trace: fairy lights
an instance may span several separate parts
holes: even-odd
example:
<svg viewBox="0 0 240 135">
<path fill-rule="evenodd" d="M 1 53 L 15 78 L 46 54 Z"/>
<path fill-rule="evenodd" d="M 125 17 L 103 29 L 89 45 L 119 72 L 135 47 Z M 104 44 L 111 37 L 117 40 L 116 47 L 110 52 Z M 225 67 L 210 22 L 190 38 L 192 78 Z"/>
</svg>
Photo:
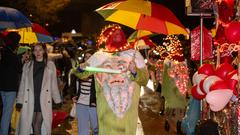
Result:
<svg viewBox="0 0 240 135">
<path fill-rule="evenodd" d="M 187 65 L 185 61 L 181 62 L 175 61 L 171 61 L 171 66 L 168 71 L 169 76 L 175 80 L 176 85 L 179 90 L 179 92 L 183 95 L 185 95 L 188 90 L 189 77 L 188 73 L 188 69 Z"/>
<path fill-rule="evenodd" d="M 102 49 L 103 51 L 110 52 L 118 52 L 124 50 L 130 49 L 131 47 L 132 46 L 128 43 L 125 44 L 117 49 L 111 48 L 106 47 L 106 43 L 107 41 L 113 34 L 116 30 L 121 30 L 121 27 L 119 25 L 113 24 L 108 26 L 107 26 L 102 30 L 100 35 L 97 41 L 98 45 L 97 43 L 98 48 Z"/>
<path fill-rule="evenodd" d="M 182 54 L 183 49 L 181 44 L 177 36 L 173 35 L 168 35 L 163 41 L 163 42 L 162 46 L 156 46 L 156 50 L 159 54 L 162 59 L 169 58 L 167 59 L 174 60 L 178 60 L 175 58 L 179 58 L 183 57 L 183 52 Z"/>
</svg>

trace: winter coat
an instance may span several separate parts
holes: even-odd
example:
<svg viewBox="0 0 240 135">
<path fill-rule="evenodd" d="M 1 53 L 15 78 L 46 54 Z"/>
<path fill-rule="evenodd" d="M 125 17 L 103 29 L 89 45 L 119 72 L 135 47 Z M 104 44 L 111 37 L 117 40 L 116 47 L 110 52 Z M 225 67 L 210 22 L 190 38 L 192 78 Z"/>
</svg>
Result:
<svg viewBox="0 0 240 135">
<path fill-rule="evenodd" d="M 20 62 L 18 57 L 17 56 L 11 49 L 6 47 L 5 49 L 4 47 L 2 54 L 2 58 L 0 60 L 0 90 L 3 91 L 17 91 L 19 86 L 20 77 L 22 69 L 21 68 L 21 62 Z"/>
<path fill-rule="evenodd" d="M 23 68 L 23 72 L 19 89 L 18 95 L 16 101 L 16 103 L 18 103 L 22 104 L 22 107 L 18 124 L 16 131 L 16 135 L 28 135 L 31 133 L 33 117 L 34 109 L 34 96 L 33 75 L 33 62 L 30 62 L 25 64 Z M 52 61 L 48 61 L 46 66 L 44 70 L 44 72 L 41 91 L 40 98 L 40 104 L 42 112 L 43 120 L 42 128 L 46 130 L 47 135 L 51 135 L 52 121 L 52 99 L 53 99 L 55 103 L 60 103 L 61 99 L 59 91 L 57 82 L 56 69 L 55 65 Z"/>
</svg>

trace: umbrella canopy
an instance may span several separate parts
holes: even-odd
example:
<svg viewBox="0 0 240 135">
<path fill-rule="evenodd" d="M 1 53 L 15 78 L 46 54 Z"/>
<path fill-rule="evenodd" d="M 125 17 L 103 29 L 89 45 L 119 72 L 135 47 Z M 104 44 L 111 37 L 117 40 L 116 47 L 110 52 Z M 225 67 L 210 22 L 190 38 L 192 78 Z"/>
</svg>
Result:
<svg viewBox="0 0 240 135">
<path fill-rule="evenodd" d="M 29 21 L 26 16 L 25 16 L 19 11 L 15 9 L 6 7 L 0 7 L 0 30 L 2 30 L 12 28 L 17 29 L 15 28 L 30 27 L 31 25 L 30 19 Z"/>
<path fill-rule="evenodd" d="M 143 30 L 136 30 L 138 31 L 134 31 L 128 38 L 128 42 L 132 42 L 135 41 L 135 40 L 140 38 L 143 37 L 150 35 L 154 34 L 153 33 L 149 31 Z"/>
<path fill-rule="evenodd" d="M 18 31 L 18 32 L 21 36 L 20 42 L 18 43 L 31 44 L 40 42 L 45 43 L 49 43 L 54 42 L 53 38 L 51 36 L 45 35 L 42 34 L 29 31 Z"/>
<path fill-rule="evenodd" d="M 31 27 L 33 32 L 39 33 L 45 35 L 50 35 L 50 34 L 45 28 L 40 25 L 36 23 L 32 23 L 32 26 Z"/>
<path fill-rule="evenodd" d="M 43 27 L 40 25 L 36 23 L 32 23 L 32 26 L 30 27 L 16 29 L 8 30 L 11 31 L 17 31 L 21 36 L 20 44 L 21 43 L 31 44 L 39 42 L 45 43 L 49 43 L 54 42 L 53 38 L 51 37 L 49 32 Z"/>
<path fill-rule="evenodd" d="M 114 22 L 119 23 L 125 25 L 134 29 L 147 30 L 153 32 L 165 34 L 169 35 L 174 34 L 183 34 L 187 35 L 188 34 L 184 27 L 181 23 L 171 11 L 167 8 L 159 4 L 154 3 L 149 1 L 137 0 L 129 0 L 127 1 L 119 1 L 113 2 L 96 9 L 97 12 L 105 18 L 105 20 Z"/>
</svg>

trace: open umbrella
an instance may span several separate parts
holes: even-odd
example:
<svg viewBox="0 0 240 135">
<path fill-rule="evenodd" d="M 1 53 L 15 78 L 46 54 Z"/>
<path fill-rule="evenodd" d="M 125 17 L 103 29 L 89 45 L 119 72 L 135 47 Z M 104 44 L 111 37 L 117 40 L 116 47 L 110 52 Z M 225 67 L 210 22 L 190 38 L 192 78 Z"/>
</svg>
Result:
<svg viewBox="0 0 240 135">
<path fill-rule="evenodd" d="M 147 30 L 152 32 L 166 34 L 166 35 L 177 34 L 183 34 L 187 35 L 188 34 L 184 27 L 181 23 L 171 11 L 167 8 L 159 4 L 154 3 L 149 1 L 139 0 L 129 0 L 127 1 L 119 1 L 113 2 L 96 9 L 97 12 L 105 18 L 105 20 L 114 22 L 119 23 L 125 25 L 134 29 Z"/>
<path fill-rule="evenodd" d="M 135 41 L 135 40 L 140 38 L 143 37 L 153 34 L 152 32 L 144 30 L 137 30 L 133 32 L 128 38 L 128 42 L 132 42 Z"/>
<path fill-rule="evenodd" d="M 49 32 L 43 27 L 40 25 L 36 23 L 32 23 L 32 26 L 30 27 L 23 28 L 17 29 L 13 29 L 8 31 L 17 31 L 21 36 L 20 43 L 32 44 L 35 43 L 39 42 L 46 43 L 50 43 L 54 41 L 52 37 L 51 37 Z"/>
<path fill-rule="evenodd" d="M 0 7 L 0 30 L 8 29 L 12 28 L 17 29 L 15 28 L 29 27 L 31 26 L 31 22 L 28 20 L 26 16 L 25 16 L 19 11 L 15 9 L 6 7 Z"/>
<path fill-rule="evenodd" d="M 18 32 L 21 36 L 20 42 L 18 43 L 31 44 L 40 42 L 45 43 L 49 43 L 54 42 L 53 38 L 51 36 L 45 35 L 39 33 L 28 31 L 18 31 Z"/>
</svg>

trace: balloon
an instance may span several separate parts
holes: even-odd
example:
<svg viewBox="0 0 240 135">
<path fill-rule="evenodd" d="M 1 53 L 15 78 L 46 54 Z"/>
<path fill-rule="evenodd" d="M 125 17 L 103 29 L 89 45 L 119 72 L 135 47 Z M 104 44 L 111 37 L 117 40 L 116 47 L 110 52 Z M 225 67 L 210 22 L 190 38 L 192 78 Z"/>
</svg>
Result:
<svg viewBox="0 0 240 135">
<path fill-rule="evenodd" d="M 223 22 L 227 23 L 231 21 L 233 19 L 234 15 L 234 0 L 221 0 L 221 2 L 218 2 L 218 9 L 219 19 Z"/>
<path fill-rule="evenodd" d="M 201 80 L 198 86 L 198 87 L 202 93 L 207 94 L 203 87 L 203 86 L 204 81 L 206 78 L 202 80 Z"/>
<path fill-rule="evenodd" d="M 236 89 L 237 87 L 238 81 L 233 79 L 228 79 L 230 80 L 226 80 L 227 84 L 229 87 L 229 89 L 233 90 L 234 95 L 237 95 L 238 94 Z"/>
<path fill-rule="evenodd" d="M 217 76 L 213 75 L 214 76 L 208 76 L 208 77 L 204 79 L 203 86 L 204 91 L 207 93 L 211 90 L 209 90 L 211 86 L 212 85 L 217 81 L 223 80 Z"/>
<path fill-rule="evenodd" d="M 226 42 L 226 37 L 224 33 L 225 29 L 225 27 L 221 24 L 220 24 L 217 29 L 216 35 L 214 39 L 214 41 L 220 44 L 222 44 Z"/>
<path fill-rule="evenodd" d="M 222 110 L 227 104 L 233 95 L 233 94 L 232 90 L 227 89 L 225 90 L 218 90 L 212 91 L 207 94 L 206 99 L 207 103 L 211 106 L 210 107 L 211 110 L 216 112 Z"/>
<path fill-rule="evenodd" d="M 230 56 L 223 56 L 225 57 L 221 57 L 220 62 L 221 63 L 230 63 L 228 64 L 232 63 L 232 57 Z"/>
<path fill-rule="evenodd" d="M 205 95 L 207 95 L 200 89 L 200 85 L 197 85 L 197 93 L 202 96 Z M 201 82 L 200 81 L 200 83 L 201 83 Z"/>
<path fill-rule="evenodd" d="M 194 98 L 200 100 L 204 98 L 205 98 L 206 95 L 199 95 L 197 92 L 197 85 L 193 86 L 193 88 L 191 89 L 191 93 Z"/>
<path fill-rule="evenodd" d="M 234 69 L 231 64 L 227 63 L 224 63 L 220 64 L 217 68 L 215 72 L 216 75 L 224 80 L 226 79 L 227 74 L 233 71 Z"/>
<path fill-rule="evenodd" d="M 201 80 L 205 79 L 207 76 L 208 75 L 202 74 L 197 74 L 195 78 L 195 81 L 197 85 L 199 84 Z"/>
<path fill-rule="evenodd" d="M 227 79 L 231 79 L 238 80 L 237 75 L 238 71 L 236 70 L 233 71 L 227 74 Z"/>
<path fill-rule="evenodd" d="M 203 64 L 198 70 L 198 74 L 212 75 L 214 74 L 214 69 L 212 65 L 210 64 Z"/>
<path fill-rule="evenodd" d="M 229 89 L 229 87 L 225 81 L 221 80 L 214 82 L 210 87 L 209 89 L 210 91 L 219 90 Z"/>
<path fill-rule="evenodd" d="M 198 74 L 198 72 L 195 72 L 192 78 L 192 81 L 193 85 L 196 85 L 196 77 Z"/>
<path fill-rule="evenodd" d="M 240 33 L 240 22 L 232 21 L 234 22 L 229 23 L 227 27 L 225 29 L 225 35 L 227 40 L 231 43 L 236 43 L 240 41 L 240 35 L 239 37 Z"/>
</svg>

